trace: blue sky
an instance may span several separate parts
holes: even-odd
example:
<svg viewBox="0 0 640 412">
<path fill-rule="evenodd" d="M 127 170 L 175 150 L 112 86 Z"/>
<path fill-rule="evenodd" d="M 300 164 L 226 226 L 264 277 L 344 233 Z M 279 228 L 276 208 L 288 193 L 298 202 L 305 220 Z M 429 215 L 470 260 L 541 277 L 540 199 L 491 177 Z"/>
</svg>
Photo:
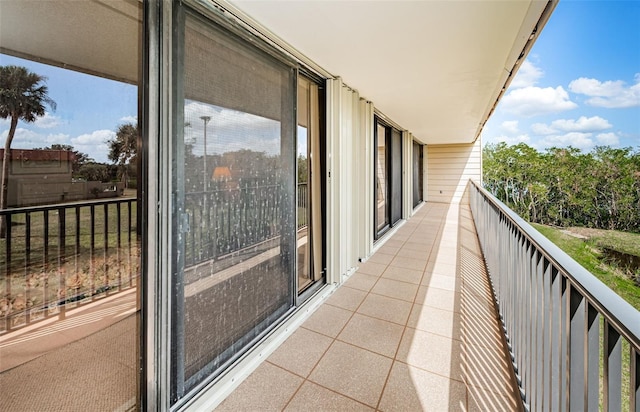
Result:
<svg viewBox="0 0 640 412">
<path fill-rule="evenodd" d="M 599 145 L 608 145 L 614 147 L 631 147 L 640 151 L 640 1 L 581 1 L 561 0 L 484 130 L 482 136 L 483 144 L 502 142 L 513 144 L 523 142 L 539 150 L 554 147 L 574 146 L 586 152 Z"/>
<path fill-rule="evenodd" d="M 108 147 L 106 142 L 114 137 L 118 125 L 128 122 L 136 122 L 137 110 L 137 90 L 135 86 L 33 62 L 0 54 L 0 65 L 16 65 L 25 66 L 31 71 L 46 77 L 46 84 L 49 90 L 48 94 L 57 103 L 56 111 L 48 110 L 45 116 L 30 124 L 20 121 L 11 148 L 24 148 L 45 147 L 54 144 L 70 144 L 77 150 L 87 154 L 98 162 L 107 162 Z M 9 120 L 0 119 L 0 143 L 3 148 L 9 127 Z"/>
<path fill-rule="evenodd" d="M 484 144 L 504 141 L 510 144 L 524 142 L 540 150 L 550 147 L 573 146 L 587 151 L 598 145 L 640 148 L 640 0 L 624 1 L 583 1 L 561 0 L 498 107 L 484 129 L 482 136 Z M 31 124 L 20 122 L 12 148 L 42 147 L 57 143 L 68 144 L 102 162 L 107 162 L 107 141 L 115 136 L 115 131 L 120 124 L 137 121 L 137 91 L 135 86 L 36 63 L 0 54 L 0 65 L 22 65 L 39 74 L 46 76 L 50 96 L 57 104 L 57 110 L 48 112 L 44 117 Z M 250 146 L 267 152 L 279 135 L 277 126 L 268 121 L 210 108 L 190 101 L 185 108 L 185 115 L 194 119 L 184 134 L 194 143 L 194 151 L 199 156 L 203 151 L 203 126 L 197 117 L 204 113 L 212 116 L 207 152 L 214 153 L 224 150 L 214 142 L 222 142 L 227 127 L 238 133 L 249 127 L 260 129 Z M 0 119 L 0 144 L 4 145 L 9 126 L 9 121 Z"/>
</svg>

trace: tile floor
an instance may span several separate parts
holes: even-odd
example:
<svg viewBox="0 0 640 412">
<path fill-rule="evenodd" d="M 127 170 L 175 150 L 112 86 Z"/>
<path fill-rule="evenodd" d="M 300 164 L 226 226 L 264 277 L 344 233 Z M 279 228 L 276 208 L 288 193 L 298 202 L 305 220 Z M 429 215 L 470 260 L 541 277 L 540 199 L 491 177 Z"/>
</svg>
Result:
<svg viewBox="0 0 640 412">
<path fill-rule="evenodd" d="M 503 341 L 468 204 L 452 205 L 427 203 L 389 239 L 275 352 L 218 407 L 217 411 L 368 411 L 449 411 L 513 411 L 521 410 L 518 391 L 511 376 L 511 368 Z"/>
</svg>

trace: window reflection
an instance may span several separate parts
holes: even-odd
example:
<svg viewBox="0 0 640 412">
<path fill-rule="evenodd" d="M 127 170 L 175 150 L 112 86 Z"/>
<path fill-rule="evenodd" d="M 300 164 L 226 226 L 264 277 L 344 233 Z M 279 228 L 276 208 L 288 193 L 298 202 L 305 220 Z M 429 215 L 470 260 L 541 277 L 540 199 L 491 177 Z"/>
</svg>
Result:
<svg viewBox="0 0 640 412">
<path fill-rule="evenodd" d="M 139 364 L 138 331 L 140 268 L 137 149 L 140 133 L 137 126 L 138 106 L 139 33 L 142 8 L 137 2 L 113 1 L 107 9 L 97 2 L 70 3 L 52 2 L 33 2 L 27 7 L 19 1 L 3 1 L 0 6 L 2 18 L 0 44 L 7 54 L 0 54 L 0 66 L 24 68 L 42 77 L 55 106 L 47 105 L 45 113 L 36 113 L 33 119 L 20 117 L 8 152 L 8 178 L 7 205 L 0 212 L 4 221 L 0 244 L 0 410 L 130 410 L 136 408 Z M 0 144 L 4 145 L 10 132 L 10 120 L 0 120 Z M 120 54 L 115 57 L 102 52 L 116 44 Z M 94 16 L 91 22 L 77 17 L 75 13 Z M 8 88 L 6 79 L 0 79 L 0 87 Z M 74 32 L 63 29 L 73 26 Z"/>
<path fill-rule="evenodd" d="M 199 383 L 215 377 L 286 313 L 294 305 L 295 247 L 295 134 L 293 70 L 206 22 L 186 12 L 183 40 L 175 48 L 184 54 L 184 70 L 178 74 L 182 85 L 183 105 L 174 118 L 184 120 L 178 131 L 182 136 L 175 144 L 176 158 L 174 182 L 175 197 L 174 216 L 179 223 L 175 228 L 175 290 L 172 362 L 172 398 L 175 403 Z"/>
<path fill-rule="evenodd" d="M 376 185 L 375 189 L 376 197 L 376 220 L 377 230 L 380 231 L 389 225 L 388 208 L 388 202 L 387 198 L 388 194 L 387 151 L 387 142 L 386 135 L 387 129 L 383 126 L 379 124 L 377 126 L 377 141 L 376 164 Z"/>
</svg>

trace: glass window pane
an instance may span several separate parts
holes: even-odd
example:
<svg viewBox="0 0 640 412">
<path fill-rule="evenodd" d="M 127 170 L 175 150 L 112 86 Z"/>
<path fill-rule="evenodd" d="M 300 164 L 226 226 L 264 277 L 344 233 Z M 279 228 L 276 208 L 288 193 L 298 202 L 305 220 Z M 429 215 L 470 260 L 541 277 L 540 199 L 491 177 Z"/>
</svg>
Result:
<svg viewBox="0 0 640 412">
<path fill-rule="evenodd" d="M 44 110 L 19 114 L 16 130 L 11 130 L 9 119 L 0 119 L 0 148 L 9 140 L 11 150 L 0 152 L 0 158 L 7 166 L 8 194 L 5 205 L 0 205 L 0 366 L 0 410 L 31 411 L 132 410 L 137 407 L 139 362 L 140 236 L 138 190 L 139 181 L 137 148 L 140 138 L 138 123 L 139 72 L 142 63 L 140 45 L 142 2 L 110 0 L 108 7 L 99 2 L 30 2 L 7 0 L 0 4 L 0 56 L 0 106 L 6 107 L 7 90 L 17 83 L 7 82 L 10 71 L 26 81 L 21 83 L 48 87 L 44 95 L 26 93 L 13 95 L 38 100 Z"/>
<path fill-rule="evenodd" d="M 392 201 L 391 208 L 391 223 L 394 224 L 402 218 L 402 167 L 402 137 L 401 132 L 395 129 L 392 129 L 391 144 L 391 177 L 392 181 L 391 186 L 391 197 Z"/>
<path fill-rule="evenodd" d="M 376 213 L 375 213 L 377 229 L 379 231 L 383 229 L 389 224 L 388 207 L 389 207 L 387 199 L 388 193 L 388 183 L 386 134 L 387 128 L 379 124 L 377 126 L 377 141 L 376 164 L 376 185 L 375 189 L 376 203 Z"/>
<path fill-rule="evenodd" d="M 200 382 L 216 375 L 293 306 L 294 290 L 296 180 L 295 176 L 294 113 L 295 94 L 293 70 L 197 17 L 187 14 L 183 42 L 175 47 L 184 53 L 183 68 L 176 83 L 182 84 L 183 104 L 175 118 L 185 120 L 179 130 L 184 136 L 175 142 L 177 154 L 173 192 L 177 194 L 174 212 L 179 225 L 174 240 L 178 246 L 174 260 L 176 267 L 174 282 L 177 299 L 174 304 L 173 399 L 178 399 Z"/>
</svg>

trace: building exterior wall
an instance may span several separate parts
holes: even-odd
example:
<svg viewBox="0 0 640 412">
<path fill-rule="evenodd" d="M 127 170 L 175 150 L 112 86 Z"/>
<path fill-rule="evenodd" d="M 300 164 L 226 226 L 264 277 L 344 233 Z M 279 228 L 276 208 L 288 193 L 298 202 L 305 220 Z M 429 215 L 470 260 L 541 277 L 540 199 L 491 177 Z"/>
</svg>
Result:
<svg viewBox="0 0 640 412">
<path fill-rule="evenodd" d="M 481 143 L 479 138 L 475 143 L 469 144 L 445 145 L 428 145 L 426 149 L 427 154 L 426 158 L 427 184 L 426 200 L 431 202 L 454 203 L 459 202 L 469 179 L 481 181 Z"/>
</svg>

